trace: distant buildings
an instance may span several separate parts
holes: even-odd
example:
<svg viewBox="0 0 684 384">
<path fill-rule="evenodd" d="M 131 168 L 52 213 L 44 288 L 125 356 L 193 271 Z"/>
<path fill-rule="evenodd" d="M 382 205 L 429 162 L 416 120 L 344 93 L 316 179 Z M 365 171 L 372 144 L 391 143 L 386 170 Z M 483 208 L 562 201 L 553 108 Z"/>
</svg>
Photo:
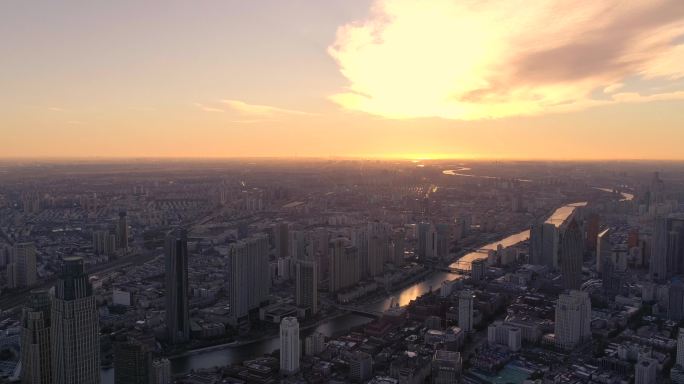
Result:
<svg viewBox="0 0 684 384">
<path fill-rule="evenodd" d="M 30 294 L 29 300 L 22 312 L 21 325 L 21 359 L 22 365 L 21 383 L 40 384 L 52 384 L 51 349 L 51 320 L 50 297 L 47 291 L 35 291 Z"/>
<path fill-rule="evenodd" d="M 169 341 L 173 344 L 188 342 L 190 336 L 190 328 L 188 298 L 188 261 L 187 234 L 185 230 L 180 228 L 172 231 L 168 234 L 165 240 L 165 278 L 166 300 L 166 324 Z"/>
<path fill-rule="evenodd" d="M 99 317 L 96 303 L 88 277 L 84 269 L 84 264 L 82 258 L 65 258 L 63 269 L 55 286 L 55 293 L 51 303 L 52 361 L 53 384 L 90 383 L 96 384 L 100 382 L 100 366 Z"/>
<path fill-rule="evenodd" d="M 459 292 L 458 319 L 458 324 L 462 331 L 468 333 L 473 331 L 473 308 L 474 296 L 472 292 L 467 290 Z"/>
<path fill-rule="evenodd" d="M 280 328 L 280 371 L 285 375 L 289 375 L 297 373 L 299 371 L 300 349 L 299 326 L 297 319 L 294 317 L 286 317 L 281 321 Z"/>
<path fill-rule="evenodd" d="M 227 274 L 226 286 L 231 308 L 230 323 L 235 325 L 247 319 L 250 311 L 257 309 L 267 300 L 270 288 L 269 269 L 269 258 L 268 237 L 264 234 L 258 234 L 239 241 L 233 244 L 226 260 Z M 302 291 L 302 300 L 305 296 Z"/>
<path fill-rule="evenodd" d="M 116 228 L 116 234 L 118 243 L 118 247 L 123 253 L 127 253 L 129 245 L 129 233 L 127 215 L 128 214 L 124 211 L 119 212 L 119 217 L 118 222 Z"/>
<path fill-rule="evenodd" d="M 586 292 L 573 290 L 569 293 L 560 295 L 556 306 L 555 319 L 555 342 L 558 347 L 567 350 L 572 349 L 591 338 L 591 331 L 590 327 L 591 317 L 591 304 L 589 296 Z"/>
</svg>

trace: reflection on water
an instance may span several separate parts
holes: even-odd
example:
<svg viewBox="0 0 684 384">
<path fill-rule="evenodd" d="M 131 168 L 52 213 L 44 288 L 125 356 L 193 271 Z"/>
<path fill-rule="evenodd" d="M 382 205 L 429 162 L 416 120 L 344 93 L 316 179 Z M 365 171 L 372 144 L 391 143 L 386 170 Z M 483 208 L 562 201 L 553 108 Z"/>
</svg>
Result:
<svg viewBox="0 0 684 384">
<path fill-rule="evenodd" d="M 622 197 L 623 198 L 619 201 L 631 201 L 634 199 L 634 195 L 626 192 L 620 192 Z M 606 192 L 613 193 L 615 193 L 615 190 L 610 188 L 604 188 L 596 187 L 596 189 Z"/>
</svg>

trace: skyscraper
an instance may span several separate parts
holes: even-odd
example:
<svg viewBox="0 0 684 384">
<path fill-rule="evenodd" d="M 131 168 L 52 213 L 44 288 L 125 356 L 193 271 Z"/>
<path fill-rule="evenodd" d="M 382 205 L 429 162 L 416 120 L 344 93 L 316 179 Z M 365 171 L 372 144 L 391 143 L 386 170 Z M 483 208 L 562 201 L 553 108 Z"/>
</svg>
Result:
<svg viewBox="0 0 684 384">
<path fill-rule="evenodd" d="M 658 363 L 656 360 L 649 358 L 639 359 L 639 360 L 635 365 L 635 384 L 655 384 L 657 380 L 657 371 Z"/>
<path fill-rule="evenodd" d="M 650 273 L 653 279 L 661 281 L 674 275 L 684 273 L 684 218 L 680 217 L 670 217 L 666 218 L 656 218 L 651 255 Z"/>
<path fill-rule="evenodd" d="M 371 277 L 374 277 L 382 274 L 384 269 L 384 254 L 388 249 L 388 245 L 385 237 L 376 235 L 374 235 L 369 239 L 368 244 L 368 253 L 369 273 Z"/>
<path fill-rule="evenodd" d="M 187 232 L 181 228 L 177 228 L 169 233 L 165 240 L 165 279 L 166 301 L 166 323 L 167 333 L 169 340 L 172 344 L 187 342 L 190 337 L 190 329 L 188 295 L 189 290 L 188 283 L 188 263 Z"/>
<path fill-rule="evenodd" d="M 119 217 L 118 222 L 116 228 L 117 244 L 119 249 L 124 253 L 128 252 L 129 242 L 128 223 L 126 210 L 119 212 Z"/>
<path fill-rule="evenodd" d="M 61 384 L 100 383 L 100 377 L 99 318 L 95 298 L 92 291 L 92 287 L 85 272 L 82 258 L 73 257 L 64 259 L 64 265 L 55 287 L 55 292 L 51 305 L 52 359 L 53 384 Z"/>
<path fill-rule="evenodd" d="M 161 358 L 152 362 L 151 384 L 172 384 L 173 380 L 171 375 L 171 371 L 170 362 L 167 358 Z"/>
<path fill-rule="evenodd" d="M 597 262 L 596 267 L 598 272 L 603 272 L 603 268 L 605 263 L 607 259 L 611 259 L 612 245 L 610 239 L 611 233 L 611 229 L 607 228 L 599 233 L 597 237 L 596 252 L 596 260 Z"/>
<path fill-rule="evenodd" d="M 114 345 L 114 364 L 115 384 L 149 384 L 151 378 L 152 360 L 151 353 L 145 344 L 132 339 L 123 342 L 119 342 Z"/>
<path fill-rule="evenodd" d="M 51 347 L 50 318 L 51 314 L 50 303 L 50 298 L 47 291 L 32 291 L 27 304 L 23 309 L 21 321 L 21 361 L 22 365 L 21 378 L 21 382 L 25 384 L 52 384 L 51 353 Z"/>
<path fill-rule="evenodd" d="M 315 261 L 309 260 L 298 260 L 296 266 L 296 304 L 301 307 L 310 309 L 312 315 L 315 315 L 318 311 L 318 265 Z"/>
<path fill-rule="evenodd" d="M 289 229 L 289 224 L 282 222 L 274 225 L 273 229 L 274 233 L 274 238 L 276 257 L 281 258 L 285 258 L 290 257 L 290 248 L 289 244 L 290 240 Z"/>
<path fill-rule="evenodd" d="M 573 290 L 569 293 L 560 295 L 556 306 L 555 321 L 555 331 L 556 345 L 561 348 L 568 350 L 574 348 L 591 337 L 590 325 L 591 317 L 591 304 L 589 296 L 587 292 Z"/>
<path fill-rule="evenodd" d="M 681 366 L 684 367 L 684 328 L 679 328 L 679 332 L 677 338 L 676 364 Z"/>
<path fill-rule="evenodd" d="M 458 325 L 465 333 L 472 332 L 473 328 L 473 308 L 474 296 L 472 292 L 468 290 L 464 290 L 459 293 L 458 318 Z"/>
<path fill-rule="evenodd" d="M 530 263 L 534 265 L 540 265 L 547 266 L 550 268 L 558 268 L 559 231 L 555 224 L 550 222 L 546 222 L 533 225 L 530 230 Z"/>
<path fill-rule="evenodd" d="M 474 281 L 481 281 L 485 279 L 486 275 L 487 268 L 486 263 L 486 259 L 482 258 L 471 261 L 471 276 Z"/>
<path fill-rule="evenodd" d="M 11 261 L 7 268 L 8 287 L 12 288 L 23 287 L 29 287 L 35 285 L 37 277 L 36 258 L 36 250 L 33 243 L 18 243 L 14 245 Z"/>
<path fill-rule="evenodd" d="M 405 242 L 405 232 L 402 228 L 394 231 L 392 235 L 392 260 L 395 266 L 400 267 L 404 264 Z"/>
<path fill-rule="evenodd" d="M 430 223 L 419 223 L 417 228 L 418 234 L 418 248 L 417 252 L 419 260 L 423 260 L 428 256 L 429 240 L 431 229 L 432 227 Z"/>
<path fill-rule="evenodd" d="M 286 317 L 281 321 L 280 328 L 280 369 L 282 374 L 289 375 L 299 372 L 300 349 L 299 328 L 298 320 L 294 317 Z"/>
<path fill-rule="evenodd" d="M 560 266 L 562 283 L 564 289 L 579 289 L 582 282 L 582 277 L 583 245 L 584 246 L 582 233 L 576 220 L 572 219 L 567 225 L 561 229 L 560 242 L 559 262 Z"/>
<path fill-rule="evenodd" d="M 451 228 L 448 224 L 445 223 L 435 224 L 434 233 L 433 249 L 432 253 L 433 257 L 440 260 L 446 260 L 449 255 L 449 240 Z"/>
<path fill-rule="evenodd" d="M 360 281 L 360 267 L 359 254 L 357 248 L 349 243 L 348 239 L 340 238 L 330 241 L 329 256 L 329 292 L 334 293 L 342 289 L 350 287 L 356 284 Z"/>
<path fill-rule="evenodd" d="M 233 325 L 248 317 L 250 311 L 256 309 L 268 299 L 270 286 L 269 269 L 269 258 L 268 237 L 264 234 L 258 234 L 232 244 L 229 254 L 226 260 L 227 274 L 226 288 L 231 308 L 231 316 L 230 320 Z"/>
</svg>

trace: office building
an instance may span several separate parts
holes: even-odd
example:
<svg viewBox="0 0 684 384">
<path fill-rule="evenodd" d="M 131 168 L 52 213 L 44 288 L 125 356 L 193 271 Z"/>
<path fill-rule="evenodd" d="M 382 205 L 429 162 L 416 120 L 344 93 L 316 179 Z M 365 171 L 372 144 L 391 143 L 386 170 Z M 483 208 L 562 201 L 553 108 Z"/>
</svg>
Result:
<svg viewBox="0 0 684 384">
<path fill-rule="evenodd" d="M 369 276 L 374 277 L 382 274 L 384 269 L 384 262 L 385 254 L 388 249 L 388 245 L 385 237 L 381 236 L 372 236 L 368 242 L 368 256 Z"/>
<path fill-rule="evenodd" d="M 464 290 L 459 293 L 458 318 L 458 324 L 462 331 L 468 333 L 473 331 L 473 314 L 474 296 L 472 292 L 468 290 Z"/>
<path fill-rule="evenodd" d="M 280 328 L 280 370 L 283 375 L 291 375 L 296 373 L 299 371 L 300 359 L 300 349 L 299 326 L 297 319 L 294 317 L 286 317 L 281 321 Z"/>
<path fill-rule="evenodd" d="M 99 316 L 91 285 L 85 272 L 83 259 L 75 257 L 63 259 L 64 264 L 55 286 L 55 291 L 51 304 L 52 362 L 53 384 L 100 383 L 100 367 Z"/>
<path fill-rule="evenodd" d="M 140 342 L 132 339 L 128 339 L 130 340 L 114 343 L 114 366 L 115 384 L 149 384 L 152 373 L 152 356 L 147 346 Z"/>
<path fill-rule="evenodd" d="M 22 365 L 21 378 L 21 382 L 27 384 L 52 384 L 51 351 L 51 335 L 50 331 L 51 319 L 50 297 L 48 291 L 32 291 L 31 293 L 28 302 L 22 311 L 21 324 L 21 361 Z"/>
<path fill-rule="evenodd" d="M 428 251 L 431 241 L 430 243 L 429 239 L 431 235 L 432 227 L 430 223 L 419 223 L 417 227 L 418 235 L 418 245 L 417 254 L 419 259 L 423 260 L 428 257 L 429 252 Z"/>
<path fill-rule="evenodd" d="M 187 233 L 185 229 L 178 228 L 169 233 L 165 240 L 165 279 L 166 301 L 166 325 L 169 341 L 173 344 L 183 343 L 189 341 L 190 337 L 190 326 L 188 297 L 189 293 L 188 278 L 188 260 Z"/>
<path fill-rule="evenodd" d="M 590 321 L 591 323 L 591 304 L 589 296 L 587 292 L 573 290 L 569 293 L 560 295 L 556 306 L 555 321 L 555 339 L 556 345 L 560 348 L 568 350 L 572 349 L 591 338 Z"/>
<path fill-rule="evenodd" d="M 597 237 L 596 252 L 596 268 L 598 272 L 602 273 L 604 265 L 610 260 L 612 260 L 612 244 L 610 238 L 612 232 L 610 228 L 607 228 L 599 233 Z"/>
<path fill-rule="evenodd" d="M 226 261 L 227 271 L 227 281 L 226 286 L 231 308 L 230 322 L 234 325 L 248 318 L 249 312 L 257 309 L 268 300 L 270 287 L 269 270 L 269 260 L 268 237 L 264 234 L 257 234 L 246 239 L 240 240 L 232 245 Z"/>
<path fill-rule="evenodd" d="M 298 260 L 296 266 L 296 305 L 302 308 L 308 308 L 312 316 L 318 313 L 318 266 L 316 262 L 311 260 Z"/>
<path fill-rule="evenodd" d="M 290 257 L 290 244 L 289 224 L 282 222 L 274 225 L 273 229 L 274 235 L 274 239 L 275 251 L 276 257 L 281 258 L 286 258 Z"/>
<path fill-rule="evenodd" d="M 449 240 L 451 228 L 449 224 L 441 223 L 435 225 L 433 233 L 432 250 L 431 254 L 433 258 L 444 261 L 448 259 L 449 255 Z"/>
</svg>

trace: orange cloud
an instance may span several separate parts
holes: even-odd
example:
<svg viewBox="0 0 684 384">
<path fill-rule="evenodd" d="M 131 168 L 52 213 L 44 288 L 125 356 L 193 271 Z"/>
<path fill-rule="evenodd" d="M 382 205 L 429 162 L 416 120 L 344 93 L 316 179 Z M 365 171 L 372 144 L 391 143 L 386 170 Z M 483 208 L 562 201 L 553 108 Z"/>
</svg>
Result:
<svg viewBox="0 0 684 384">
<path fill-rule="evenodd" d="M 440 117 L 450 119 L 472 120 L 579 110 L 593 106 L 626 102 L 641 102 L 682 98 L 680 90 L 656 94 L 651 90 L 617 93 L 628 78 L 664 81 L 684 77 L 684 45 L 677 43 L 684 34 L 684 0 L 587 1 L 567 0 L 545 1 L 507 0 L 474 1 L 430 0 L 417 2 L 413 0 L 376 0 L 368 19 L 347 24 L 338 29 L 335 43 L 327 49 L 349 82 L 348 90 L 330 96 L 333 101 L 345 108 L 390 118 Z M 591 96 L 596 90 L 606 92 L 601 100 Z"/>
</svg>

